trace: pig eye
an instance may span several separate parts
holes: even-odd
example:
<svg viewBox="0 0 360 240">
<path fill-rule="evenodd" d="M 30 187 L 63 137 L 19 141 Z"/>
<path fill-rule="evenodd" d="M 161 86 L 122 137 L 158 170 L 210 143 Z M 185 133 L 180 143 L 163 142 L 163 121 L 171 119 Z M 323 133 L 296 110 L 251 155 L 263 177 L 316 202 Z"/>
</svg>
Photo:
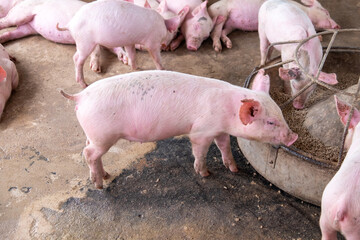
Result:
<svg viewBox="0 0 360 240">
<path fill-rule="evenodd" d="M 275 125 L 275 122 L 271 121 L 267 121 L 267 124 L 270 125 Z"/>
</svg>

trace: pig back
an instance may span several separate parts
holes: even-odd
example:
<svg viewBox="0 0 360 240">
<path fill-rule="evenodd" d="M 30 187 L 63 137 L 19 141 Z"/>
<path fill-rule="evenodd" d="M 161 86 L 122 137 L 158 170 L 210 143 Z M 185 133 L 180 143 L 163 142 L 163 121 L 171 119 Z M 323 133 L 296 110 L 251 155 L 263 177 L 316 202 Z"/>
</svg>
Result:
<svg viewBox="0 0 360 240">
<path fill-rule="evenodd" d="M 137 6 L 131 3 L 117 0 L 104 0 L 90 3 L 81 8 L 75 15 L 69 24 L 69 29 L 75 40 L 80 39 L 84 36 L 88 36 L 91 35 L 91 39 L 97 43 L 109 48 L 121 46 L 132 45 L 136 43 L 141 44 L 145 44 L 147 42 L 160 42 L 165 38 L 167 31 L 163 18 L 156 11 L 142 7 Z"/>
</svg>

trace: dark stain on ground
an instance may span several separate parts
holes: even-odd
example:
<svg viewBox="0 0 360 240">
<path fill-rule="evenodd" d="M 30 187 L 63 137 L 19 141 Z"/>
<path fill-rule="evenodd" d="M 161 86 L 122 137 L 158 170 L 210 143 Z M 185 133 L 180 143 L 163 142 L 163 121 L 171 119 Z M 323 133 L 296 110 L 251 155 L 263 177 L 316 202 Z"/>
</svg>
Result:
<svg viewBox="0 0 360 240">
<path fill-rule="evenodd" d="M 207 158 L 208 167 L 211 173 L 210 177 L 202 178 L 196 174 L 193 168 L 193 159 L 191 151 L 191 144 L 187 138 L 169 139 L 157 142 L 157 148 L 152 152 L 146 155 L 146 166 L 140 170 L 135 165 L 129 169 L 125 170 L 104 190 L 88 190 L 85 198 L 71 198 L 61 205 L 61 211 L 45 208 L 41 209 L 45 217 L 54 228 L 54 232 L 51 237 L 57 239 L 62 238 L 73 239 L 320 239 L 321 235 L 318 223 L 320 211 L 318 207 L 302 202 L 282 192 L 256 173 L 243 157 L 239 149 L 235 138 L 231 139 L 233 153 L 239 168 L 239 173 L 232 173 L 223 166 L 220 152 L 212 143 Z"/>
</svg>

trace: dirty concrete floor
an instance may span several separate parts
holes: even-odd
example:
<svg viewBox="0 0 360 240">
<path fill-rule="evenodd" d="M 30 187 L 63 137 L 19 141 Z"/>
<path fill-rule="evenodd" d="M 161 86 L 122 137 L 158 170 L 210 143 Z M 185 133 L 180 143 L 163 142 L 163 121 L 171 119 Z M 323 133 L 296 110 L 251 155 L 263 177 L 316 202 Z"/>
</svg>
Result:
<svg viewBox="0 0 360 240">
<path fill-rule="evenodd" d="M 131 143 L 127 141 L 120 141 L 103 157 L 104 167 L 112 175 L 104 190 L 95 190 L 89 179 L 88 168 L 80 153 L 85 144 L 85 137 L 75 117 L 74 103 L 64 99 L 58 92 L 59 88 L 74 93 L 82 90 L 75 81 L 72 57 L 76 46 L 51 43 L 38 35 L 10 42 L 4 45 L 10 54 L 17 58 L 17 68 L 20 75 L 20 84 L 8 103 L 0 123 L 0 239 L 320 239 L 318 223 L 320 208 L 302 202 L 277 189 L 256 173 L 242 156 L 237 146 L 236 140 L 232 138 L 232 147 L 240 172 L 233 174 L 223 167 L 218 150 L 213 145 L 208 155 L 208 163 L 212 176 L 202 179 L 194 173 L 192 165 L 193 160 L 189 141 L 185 138 L 175 138 L 153 143 Z M 257 33 L 236 31 L 230 35 L 234 47 L 219 54 L 212 50 L 212 40 L 207 40 L 197 52 L 188 52 L 183 44 L 176 52 L 162 52 L 163 66 L 169 70 L 222 79 L 241 86 L 246 77 L 259 62 L 258 41 Z M 333 1 L 322 2 L 337 22 L 344 28 L 360 27 L 360 4 L 359 0 Z M 85 66 L 85 78 L 88 83 L 110 76 L 130 72 L 130 68 L 118 61 L 114 55 L 104 51 L 103 60 L 103 73 L 98 75 Z M 141 70 L 154 69 L 154 65 L 148 53 L 137 52 L 137 63 Z"/>
</svg>

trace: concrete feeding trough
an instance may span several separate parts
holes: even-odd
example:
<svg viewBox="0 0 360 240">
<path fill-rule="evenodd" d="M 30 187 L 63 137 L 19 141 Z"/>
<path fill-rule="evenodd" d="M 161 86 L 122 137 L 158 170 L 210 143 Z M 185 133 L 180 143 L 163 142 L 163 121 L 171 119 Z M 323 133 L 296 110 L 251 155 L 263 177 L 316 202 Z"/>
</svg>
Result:
<svg viewBox="0 0 360 240">
<path fill-rule="evenodd" d="M 279 57 L 270 61 L 263 67 L 270 76 L 271 82 L 270 96 L 280 105 L 286 120 L 293 131 L 298 133 L 299 138 L 295 144 L 289 147 L 285 146 L 274 146 L 241 138 L 237 138 L 240 149 L 253 167 L 266 179 L 284 191 L 298 198 L 319 206 L 321 202 L 322 193 L 325 187 L 339 168 L 346 153 L 343 146 L 348 127 L 342 125 L 337 114 L 333 96 L 336 95 L 350 104 L 354 107 L 360 107 L 357 102 L 360 85 L 360 56 L 360 46 L 356 46 L 348 39 L 358 39 L 358 36 L 354 38 L 353 35 L 360 33 L 360 29 L 343 29 L 341 30 L 328 30 L 309 37 L 301 41 L 296 41 L 277 43 L 272 44 L 268 49 L 278 44 L 297 44 L 296 52 L 312 38 L 319 37 L 329 38 L 329 43 L 325 50 L 318 74 L 323 68 L 337 74 L 338 84 L 331 86 L 318 80 L 316 76 L 310 76 L 299 63 L 298 54 L 293 59 L 312 81 L 300 91 L 298 95 L 292 97 L 283 93 L 279 98 L 280 90 L 279 81 L 277 67 L 287 62 L 280 62 Z M 319 86 L 309 100 L 304 110 L 295 110 L 290 103 L 300 94 L 315 83 Z M 260 68 L 255 68 L 245 82 L 245 87 L 249 87 L 254 76 Z M 351 34 L 351 38 L 341 38 Z M 334 46 L 338 41 L 342 46 Z M 325 64 L 327 57 L 329 61 Z M 343 46 L 344 44 L 353 46 Z"/>
</svg>

